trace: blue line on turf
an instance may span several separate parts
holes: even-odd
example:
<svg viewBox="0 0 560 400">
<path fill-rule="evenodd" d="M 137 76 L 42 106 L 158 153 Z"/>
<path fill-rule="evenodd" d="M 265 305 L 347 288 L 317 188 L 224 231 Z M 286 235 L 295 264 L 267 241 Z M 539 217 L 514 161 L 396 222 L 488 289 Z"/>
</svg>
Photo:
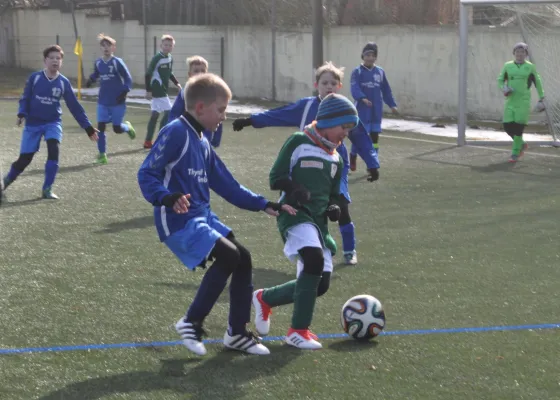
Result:
<svg viewBox="0 0 560 400">
<path fill-rule="evenodd" d="M 80 351 L 81 350 L 98 350 L 111 349 L 134 348 L 173 346 L 180 345 L 182 341 L 166 341 L 164 342 L 151 342 L 100 344 L 92 344 L 68 346 L 39 347 L 17 348 L 10 349 L 4 348 L 0 348 L 0 354 L 40 353 L 45 352 Z M 380 336 L 422 335 L 433 334 L 468 333 L 479 332 L 502 331 L 536 330 L 549 329 L 560 329 L 560 322 L 553 324 L 520 325 L 510 326 L 469 327 L 455 328 L 431 329 L 413 330 L 383 331 Z M 321 339 L 337 339 L 349 337 L 342 332 L 333 334 L 322 334 L 316 335 Z M 262 341 L 267 342 L 283 340 L 284 336 L 272 336 L 268 337 L 263 337 Z M 211 344 L 222 343 L 221 339 L 204 340 L 204 344 Z"/>
</svg>

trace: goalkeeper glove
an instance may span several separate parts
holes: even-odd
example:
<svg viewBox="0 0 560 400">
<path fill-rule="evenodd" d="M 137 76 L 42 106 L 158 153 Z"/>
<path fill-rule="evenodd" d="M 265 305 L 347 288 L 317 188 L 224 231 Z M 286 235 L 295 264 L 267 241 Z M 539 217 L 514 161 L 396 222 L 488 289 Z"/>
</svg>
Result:
<svg viewBox="0 0 560 400">
<path fill-rule="evenodd" d="M 325 212 L 325 213 L 331 222 L 335 222 L 339 220 L 341 213 L 340 207 L 339 206 L 335 204 L 330 204 Z"/>
<path fill-rule="evenodd" d="M 535 112 L 541 112 L 545 111 L 546 107 L 544 103 L 544 98 L 538 101 L 534 109 Z"/>
<path fill-rule="evenodd" d="M 503 93 L 505 97 L 506 95 L 506 97 L 510 95 L 513 91 L 513 89 L 509 87 L 506 84 L 503 88 Z"/>
<path fill-rule="evenodd" d="M 252 124 L 252 122 L 250 118 L 241 118 L 233 121 L 233 127 L 234 131 L 241 131 L 244 127 L 251 126 Z"/>
<path fill-rule="evenodd" d="M 304 186 L 297 183 L 292 183 L 292 188 L 290 192 L 287 197 L 289 203 L 296 204 L 299 206 L 309 203 L 311 200 L 311 194 Z"/>
</svg>

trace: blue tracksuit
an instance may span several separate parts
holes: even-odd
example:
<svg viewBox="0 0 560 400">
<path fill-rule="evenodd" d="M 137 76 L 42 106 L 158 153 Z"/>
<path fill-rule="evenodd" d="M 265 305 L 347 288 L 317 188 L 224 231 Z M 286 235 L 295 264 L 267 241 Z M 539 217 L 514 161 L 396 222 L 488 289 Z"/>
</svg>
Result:
<svg viewBox="0 0 560 400">
<path fill-rule="evenodd" d="M 222 236 L 226 236 L 232 230 L 219 221 L 218 217 L 210 209 L 210 189 L 232 204 L 240 208 L 253 211 L 260 211 L 265 209 L 267 202 L 265 198 L 252 192 L 238 183 L 201 133 L 203 129 L 192 116 L 186 113 L 163 128 L 138 173 L 138 181 L 143 195 L 154 207 L 155 224 L 160 238 L 183 262 L 188 268 L 193 269 L 201 263 L 211 251 L 216 241 Z M 165 196 L 174 193 L 191 194 L 188 214 L 177 214 L 161 204 Z"/>
<path fill-rule="evenodd" d="M 370 69 L 361 64 L 353 70 L 351 77 L 351 93 L 356 102 L 356 106 L 360 120 L 363 124 L 368 133 L 380 133 L 383 113 L 383 102 L 392 108 L 397 106 L 394 98 L 384 70 L 380 67 L 375 65 Z M 372 107 L 369 107 L 361 100 L 365 98 L 372 102 Z"/>
<path fill-rule="evenodd" d="M 169 114 L 168 119 L 168 123 L 169 123 L 178 118 L 185 112 L 186 105 L 183 96 L 183 90 L 181 90 L 175 100 Z M 213 132 L 206 130 L 204 130 L 203 134 L 214 148 L 218 148 L 221 142 L 223 128 L 223 124 L 220 124 L 217 129 Z"/>
<path fill-rule="evenodd" d="M 257 128 L 261 128 L 273 126 L 291 126 L 296 127 L 301 130 L 315 119 L 321 99 L 317 96 L 303 98 L 295 102 L 282 107 L 251 115 L 251 122 L 253 127 Z M 349 201 L 351 200 L 348 189 L 348 177 L 349 167 L 348 152 L 343 142 L 337 149 L 343 160 L 344 166 L 342 174 L 340 193 Z M 376 152 L 371 145 L 370 151 L 365 155 L 374 167 L 370 168 L 379 168 L 379 164 Z M 351 142 L 353 137 L 350 137 Z"/>
</svg>

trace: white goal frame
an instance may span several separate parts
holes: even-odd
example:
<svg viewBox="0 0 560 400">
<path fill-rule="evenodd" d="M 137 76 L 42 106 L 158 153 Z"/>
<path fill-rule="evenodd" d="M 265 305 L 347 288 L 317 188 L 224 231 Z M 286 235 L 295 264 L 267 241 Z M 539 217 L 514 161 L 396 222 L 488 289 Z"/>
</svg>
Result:
<svg viewBox="0 0 560 400">
<path fill-rule="evenodd" d="M 487 145 L 492 144 L 496 145 L 511 144 L 511 141 L 495 141 L 467 140 L 466 136 L 467 122 L 467 67 L 468 47 L 469 17 L 468 7 L 479 5 L 511 5 L 534 4 L 560 4 L 560 0 L 460 0 L 459 21 L 459 86 L 458 91 L 459 95 L 458 104 L 458 146 L 471 145 Z M 555 137 L 552 131 L 552 121 L 547 111 L 545 110 L 550 134 L 557 140 L 543 141 L 531 141 L 532 144 L 541 145 L 560 146 L 560 138 Z M 526 36 L 523 26 L 521 22 L 521 35 L 527 44 Z"/>
</svg>

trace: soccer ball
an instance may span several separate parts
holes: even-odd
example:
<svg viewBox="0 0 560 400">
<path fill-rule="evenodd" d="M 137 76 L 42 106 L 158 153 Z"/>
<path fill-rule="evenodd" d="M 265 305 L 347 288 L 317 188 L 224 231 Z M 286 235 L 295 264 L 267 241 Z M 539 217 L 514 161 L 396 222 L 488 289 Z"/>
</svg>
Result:
<svg viewBox="0 0 560 400">
<path fill-rule="evenodd" d="M 343 305 L 341 313 L 341 321 L 343 330 L 349 335 L 356 339 L 362 339 L 367 340 L 375 337 L 381 333 L 385 326 L 385 315 L 381 302 L 373 296 L 363 294 L 352 297 Z"/>
</svg>

